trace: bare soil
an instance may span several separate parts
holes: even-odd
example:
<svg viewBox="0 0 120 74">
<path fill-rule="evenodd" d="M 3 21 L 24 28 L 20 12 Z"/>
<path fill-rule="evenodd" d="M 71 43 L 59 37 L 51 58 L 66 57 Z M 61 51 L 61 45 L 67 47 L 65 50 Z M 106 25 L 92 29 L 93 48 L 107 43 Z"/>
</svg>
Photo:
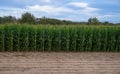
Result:
<svg viewBox="0 0 120 74">
<path fill-rule="evenodd" d="M 19 52 L 21 53 L 15 52 L 11 52 L 13 53 L 7 52 L 1 52 L 0 55 L 0 74 L 120 74 L 120 53 L 98 53 L 94 52 L 86 53 L 88 52 L 83 53 L 69 52 L 36 52 Z"/>
</svg>

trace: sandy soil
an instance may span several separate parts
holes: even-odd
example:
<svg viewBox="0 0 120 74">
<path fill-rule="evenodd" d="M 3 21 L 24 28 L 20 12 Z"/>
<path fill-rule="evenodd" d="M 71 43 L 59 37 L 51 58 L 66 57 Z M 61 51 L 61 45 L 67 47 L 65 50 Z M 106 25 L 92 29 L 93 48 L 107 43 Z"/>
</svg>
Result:
<svg viewBox="0 0 120 74">
<path fill-rule="evenodd" d="M 6 52 L 4 53 L 0 53 L 0 74 L 120 74 L 120 53 L 87 53 L 73 53 L 71 52 L 67 53 L 59 52 L 61 53 L 49 52 L 42 53 L 40 52 L 35 52 L 17 53 L 13 52 L 13 53 Z"/>
</svg>

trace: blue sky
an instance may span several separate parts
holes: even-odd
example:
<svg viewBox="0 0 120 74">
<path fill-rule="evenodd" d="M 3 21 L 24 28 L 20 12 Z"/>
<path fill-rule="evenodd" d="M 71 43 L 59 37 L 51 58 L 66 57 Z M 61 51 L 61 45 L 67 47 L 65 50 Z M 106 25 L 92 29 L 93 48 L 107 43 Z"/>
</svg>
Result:
<svg viewBox="0 0 120 74">
<path fill-rule="evenodd" d="M 86 21 L 91 17 L 96 17 L 101 21 L 107 21 L 111 22 L 116 23 L 120 22 L 120 0 L 1 0 L 0 5 L 0 16 L 5 16 L 10 15 L 18 17 L 21 17 L 22 13 L 29 12 L 30 12 L 36 16 L 37 17 L 41 17 L 46 16 L 46 17 L 62 19 L 75 21 Z"/>
</svg>

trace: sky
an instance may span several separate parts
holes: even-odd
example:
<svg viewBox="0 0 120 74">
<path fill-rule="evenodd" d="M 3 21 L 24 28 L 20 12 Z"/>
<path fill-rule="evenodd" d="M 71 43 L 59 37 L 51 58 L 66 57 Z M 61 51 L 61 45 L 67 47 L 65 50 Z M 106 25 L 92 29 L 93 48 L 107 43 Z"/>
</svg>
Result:
<svg viewBox="0 0 120 74">
<path fill-rule="evenodd" d="M 35 15 L 35 17 L 40 17 L 38 18 L 45 16 L 51 18 L 55 18 L 63 20 L 80 21 L 87 21 L 89 18 L 94 17 L 98 18 L 99 20 L 103 22 L 106 21 L 114 23 L 119 23 L 120 21 L 120 0 L 1 0 L 0 3 L 0 16 L 7 16 L 11 15 L 12 16 L 17 16 L 15 17 L 20 18 L 23 13 L 28 12 L 29 12 Z"/>
</svg>

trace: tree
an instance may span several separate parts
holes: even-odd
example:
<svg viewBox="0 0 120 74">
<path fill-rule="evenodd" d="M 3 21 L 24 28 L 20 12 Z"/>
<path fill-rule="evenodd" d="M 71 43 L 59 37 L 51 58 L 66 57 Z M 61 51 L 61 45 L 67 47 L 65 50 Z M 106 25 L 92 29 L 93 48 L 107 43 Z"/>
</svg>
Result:
<svg viewBox="0 0 120 74">
<path fill-rule="evenodd" d="M 16 17 L 10 16 L 3 16 L 5 17 L 0 17 L 0 23 L 13 23 L 17 20 Z"/>
<path fill-rule="evenodd" d="M 35 22 L 35 18 L 33 14 L 27 12 L 23 14 L 22 13 L 21 23 L 23 23 L 34 24 Z"/>
<path fill-rule="evenodd" d="M 2 22 L 2 17 L 0 17 L 0 25 Z"/>
<path fill-rule="evenodd" d="M 98 19 L 96 18 L 92 18 L 88 19 L 88 24 L 93 25 L 98 25 L 100 23 Z"/>
<path fill-rule="evenodd" d="M 44 24 L 47 25 L 45 24 L 55 25 L 59 25 L 63 24 L 62 20 L 52 18 L 48 18 L 44 16 L 45 17 L 39 18 L 38 19 L 37 17 L 36 22 L 40 24 Z"/>
<path fill-rule="evenodd" d="M 103 25 L 108 25 L 109 23 L 110 22 L 107 21 L 103 22 Z"/>
</svg>

